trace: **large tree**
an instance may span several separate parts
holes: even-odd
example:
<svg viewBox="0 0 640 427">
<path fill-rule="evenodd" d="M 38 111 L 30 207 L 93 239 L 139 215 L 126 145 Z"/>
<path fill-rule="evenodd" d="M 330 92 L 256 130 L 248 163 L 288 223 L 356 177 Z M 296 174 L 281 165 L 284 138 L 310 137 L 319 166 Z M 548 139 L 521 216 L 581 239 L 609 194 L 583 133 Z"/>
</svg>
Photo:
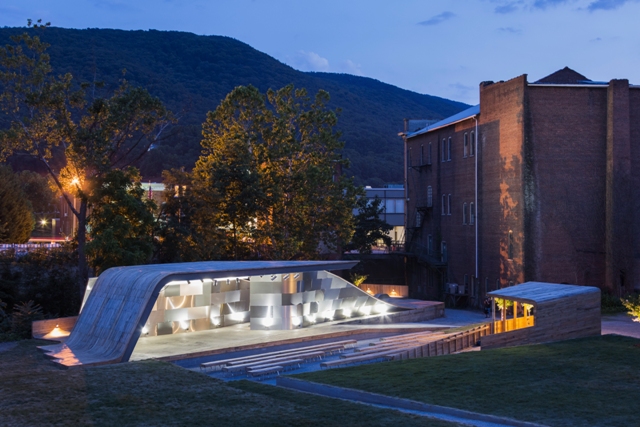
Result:
<svg viewBox="0 0 640 427">
<path fill-rule="evenodd" d="M 211 226 L 226 231 L 225 257 L 251 257 L 273 259 L 313 258 L 328 252 L 335 252 L 340 242 L 348 241 L 353 231 L 352 211 L 359 191 L 350 178 L 340 174 L 341 168 L 348 163 L 340 155 L 344 145 L 335 129 L 337 113 L 326 108 L 329 97 L 326 92 L 320 90 L 312 100 L 303 89 L 295 89 L 290 85 L 277 91 L 269 90 L 265 96 L 253 87 L 238 87 L 227 96 L 216 110 L 208 115 L 203 131 L 203 153 L 194 170 L 194 184 L 211 212 Z"/>
<path fill-rule="evenodd" d="M 360 252 L 358 253 L 368 254 L 372 253 L 372 246 L 376 244 L 381 239 L 387 247 L 391 245 L 391 238 L 387 233 L 394 228 L 379 217 L 383 211 L 382 200 L 376 196 L 374 199 L 370 200 L 365 197 L 359 197 L 357 204 L 358 212 L 355 217 L 355 231 L 352 240 L 352 246 Z"/>
<path fill-rule="evenodd" d="M 137 169 L 128 167 L 125 171 L 113 170 L 96 180 L 96 186 L 90 201 L 94 208 L 91 213 L 88 223 L 93 237 L 87 244 L 87 251 L 91 265 L 97 274 L 111 267 L 117 266 L 143 264 L 148 263 L 153 252 L 153 231 L 155 223 L 154 213 L 156 206 L 152 200 L 145 198 Z"/>
<path fill-rule="evenodd" d="M 27 242 L 34 227 L 34 219 L 32 210 L 32 206 L 23 190 L 20 182 L 18 178 L 8 166 L 0 166 L 0 243 L 23 243 Z"/>
<path fill-rule="evenodd" d="M 88 205 L 98 182 L 112 170 L 128 167 L 143 155 L 169 122 L 169 115 L 161 102 L 143 89 L 131 87 L 125 80 L 112 95 L 95 94 L 96 85 L 77 85 L 70 74 L 53 76 L 47 52 L 47 46 L 34 31 L 43 30 L 42 26 L 33 29 L 12 38 L 13 44 L 0 49 L 0 108 L 8 116 L 9 127 L 0 131 L 0 160 L 16 153 L 31 156 L 42 163 L 62 193 L 72 213 L 77 217 L 78 227 L 76 235 L 78 250 L 80 277 L 80 292 L 84 290 L 87 274 L 85 248 Z M 66 166 L 58 171 L 50 164 L 55 150 L 64 152 Z"/>
</svg>

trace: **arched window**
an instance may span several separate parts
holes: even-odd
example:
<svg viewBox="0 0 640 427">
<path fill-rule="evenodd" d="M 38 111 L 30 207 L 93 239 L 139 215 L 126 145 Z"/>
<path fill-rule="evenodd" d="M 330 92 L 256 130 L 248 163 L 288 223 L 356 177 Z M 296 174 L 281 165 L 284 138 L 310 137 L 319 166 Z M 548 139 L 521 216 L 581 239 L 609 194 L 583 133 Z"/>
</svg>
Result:
<svg viewBox="0 0 640 427">
<path fill-rule="evenodd" d="M 471 202 L 470 205 L 470 209 L 469 218 L 470 216 L 469 224 L 473 225 L 475 222 L 475 207 L 473 202 Z"/>
<path fill-rule="evenodd" d="M 466 215 L 467 209 L 467 202 L 463 203 L 463 225 L 466 225 L 467 223 L 467 213 Z"/>
<path fill-rule="evenodd" d="M 471 132 L 470 143 L 470 156 L 474 156 L 475 150 L 476 141 L 475 140 L 475 131 L 473 131 Z"/>
<path fill-rule="evenodd" d="M 448 138 L 447 151 L 447 160 L 450 161 L 451 161 L 452 155 L 452 138 L 450 137 Z"/>
<path fill-rule="evenodd" d="M 468 141 L 468 135 L 465 131 L 464 136 L 463 155 L 463 156 L 465 159 L 468 155 L 468 148 L 469 150 Z"/>
</svg>

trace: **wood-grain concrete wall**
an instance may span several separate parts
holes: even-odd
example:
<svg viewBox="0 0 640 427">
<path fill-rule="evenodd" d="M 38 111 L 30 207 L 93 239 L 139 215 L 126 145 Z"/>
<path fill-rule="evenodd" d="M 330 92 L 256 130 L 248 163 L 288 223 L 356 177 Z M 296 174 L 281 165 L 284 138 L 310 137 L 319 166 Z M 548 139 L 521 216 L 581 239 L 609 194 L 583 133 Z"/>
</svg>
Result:
<svg viewBox="0 0 640 427">
<path fill-rule="evenodd" d="M 486 349 L 558 341 L 597 335 L 601 334 L 600 292 L 597 291 L 541 302 L 535 307 L 535 326 L 508 332 L 484 336 L 481 341 L 481 349 Z"/>
</svg>

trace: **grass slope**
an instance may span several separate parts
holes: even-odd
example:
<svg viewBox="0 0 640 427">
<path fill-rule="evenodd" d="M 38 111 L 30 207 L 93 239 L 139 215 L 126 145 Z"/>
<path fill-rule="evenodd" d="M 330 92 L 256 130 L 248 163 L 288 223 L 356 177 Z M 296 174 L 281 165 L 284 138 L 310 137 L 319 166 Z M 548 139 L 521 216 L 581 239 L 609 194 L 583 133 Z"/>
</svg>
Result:
<svg viewBox="0 0 640 427">
<path fill-rule="evenodd" d="M 369 365 L 296 375 L 300 379 L 411 399 L 424 402 L 556 426 L 623 426 L 638 425 L 640 410 L 640 340 L 621 336 L 609 335 L 548 344 L 459 354 L 455 355 Z"/>
<path fill-rule="evenodd" d="M 343 426 L 421 426 L 450 427 L 456 425 L 424 418 L 337 400 L 312 396 L 245 381 L 228 384 L 199 373 L 185 370 L 171 364 L 153 361 L 84 368 L 60 369 L 45 359 L 35 346 L 43 343 L 32 340 L 20 342 L 15 348 L 0 353 L 0 426 L 206 426 Z"/>
</svg>

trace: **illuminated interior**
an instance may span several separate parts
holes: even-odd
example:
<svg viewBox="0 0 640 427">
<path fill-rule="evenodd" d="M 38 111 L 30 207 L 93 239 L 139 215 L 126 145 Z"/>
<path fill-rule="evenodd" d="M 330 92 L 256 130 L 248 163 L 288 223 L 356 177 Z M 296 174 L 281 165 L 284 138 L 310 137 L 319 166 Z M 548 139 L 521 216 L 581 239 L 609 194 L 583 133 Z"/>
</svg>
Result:
<svg viewBox="0 0 640 427">
<path fill-rule="evenodd" d="M 386 313 L 391 306 L 332 273 L 325 271 L 305 272 L 258 276 L 172 281 L 163 287 L 141 331 L 141 336 L 154 336 L 206 330 L 250 322 L 251 330 L 286 330 L 305 327 L 318 323 L 355 317 Z"/>
</svg>

